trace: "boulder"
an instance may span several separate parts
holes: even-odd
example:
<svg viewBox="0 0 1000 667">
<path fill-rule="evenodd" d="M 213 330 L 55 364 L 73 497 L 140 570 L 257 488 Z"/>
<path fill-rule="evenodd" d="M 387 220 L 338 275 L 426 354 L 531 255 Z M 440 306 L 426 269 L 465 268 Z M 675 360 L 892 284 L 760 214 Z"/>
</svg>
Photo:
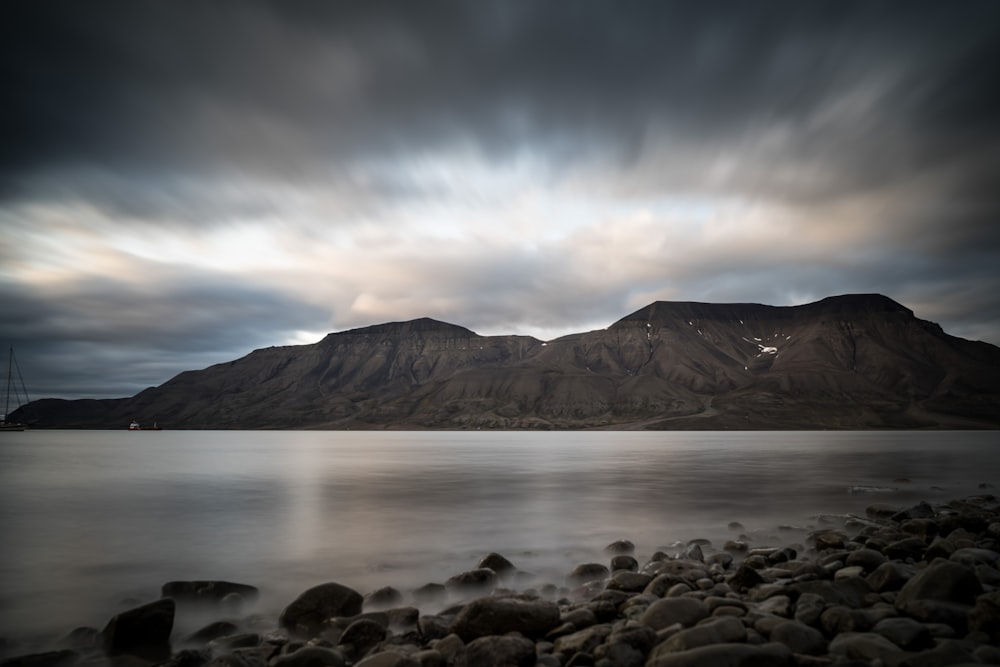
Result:
<svg viewBox="0 0 1000 667">
<path fill-rule="evenodd" d="M 834 637 L 830 642 L 828 648 L 829 654 L 843 656 L 849 659 L 872 661 L 880 659 L 889 654 L 899 653 L 901 649 L 891 641 L 880 634 L 868 632 L 845 632 Z"/>
<path fill-rule="evenodd" d="M 608 582 L 606 587 L 611 590 L 615 590 L 638 593 L 644 591 L 652 579 L 649 575 L 636 572 L 626 571 L 618 571 Z"/>
<path fill-rule="evenodd" d="M 361 618 L 351 623 L 346 628 L 339 638 L 338 644 L 348 656 L 352 656 L 356 659 L 365 656 L 372 648 L 386 637 L 386 630 L 385 626 L 370 618 Z"/>
<path fill-rule="evenodd" d="M 536 655 L 534 643 L 528 639 L 514 635 L 497 636 L 493 635 L 477 638 L 466 645 L 464 651 L 460 652 L 455 663 L 456 667 L 481 667 L 494 665 L 508 667 L 533 667 L 536 663 Z"/>
<path fill-rule="evenodd" d="M 466 593 L 485 594 L 493 590 L 497 584 L 498 577 L 496 572 L 489 568 L 477 568 L 472 570 L 466 571 L 455 575 L 446 580 L 445 585 L 446 589 Z"/>
<path fill-rule="evenodd" d="M 651 604 L 639 618 L 639 622 L 656 630 L 660 630 L 677 623 L 685 627 L 691 627 L 699 621 L 709 616 L 709 609 L 704 601 L 689 597 L 672 597 L 660 599 Z"/>
<path fill-rule="evenodd" d="M 879 593 L 898 590 L 909 581 L 916 572 L 915 567 L 901 563 L 889 561 L 880 565 L 866 578 L 872 590 Z"/>
<path fill-rule="evenodd" d="M 909 613 L 915 602 L 924 600 L 971 605 L 975 603 L 977 596 L 984 592 L 981 585 L 973 570 L 958 563 L 941 559 L 937 559 L 910 579 L 899 592 L 895 601 L 896 608 L 903 613 Z"/>
<path fill-rule="evenodd" d="M 779 642 L 789 647 L 794 654 L 817 655 L 825 654 L 827 650 L 827 641 L 820 631 L 801 622 L 790 620 L 780 622 L 773 627 L 769 637 L 771 641 Z"/>
<path fill-rule="evenodd" d="M 968 618 L 969 629 L 985 633 L 995 644 L 1000 645 L 1000 591 L 994 591 L 979 596 Z"/>
<path fill-rule="evenodd" d="M 304 646 L 290 653 L 273 658 L 269 663 L 269 667 L 345 667 L 348 663 L 342 654 L 338 650 L 317 646 Z"/>
<path fill-rule="evenodd" d="M 779 643 L 767 643 L 759 645 L 736 643 L 726 643 L 701 647 L 677 653 L 664 653 L 648 660 L 645 667 L 791 667 L 796 664 L 789 648 Z"/>
<path fill-rule="evenodd" d="M 170 656 L 169 640 L 173 627 L 176 605 L 172 598 L 164 598 L 154 602 L 134 608 L 116 615 L 107 624 L 102 632 L 103 645 L 105 652 L 110 656 L 125 655 L 134 655 L 147 660 L 159 662 Z"/>
<path fill-rule="evenodd" d="M 503 556 L 494 551 L 480 559 L 477 565 L 477 569 L 486 568 L 492 570 L 499 576 L 504 577 L 515 572 L 516 568 L 513 563 Z"/>
<path fill-rule="evenodd" d="M 205 604 L 218 605 L 228 598 L 228 602 L 234 602 L 238 599 L 243 602 L 252 603 L 257 600 L 260 591 L 255 587 L 250 585 L 219 580 L 190 580 L 186 581 L 173 581 L 163 584 L 161 588 L 161 596 L 172 598 L 179 604 Z"/>
<path fill-rule="evenodd" d="M 593 581 L 598 581 L 603 580 L 609 576 L 610 572 L 605 565 L 597 563 L 585 563 L 576 566 L 568 575 L 567 579 L 570 583 L 577 584 L 581 584 Z"/>
<path fill-rule="evenodd" d="M 554 643 L 553 651 L 569 656 L 584 652 L 589 653 L 605 641 L 612 631 L 612 625 L 603 623 L 557 638 Z"/>
<path fill-rule="evenodd" d="M 874 625 L 872 631 L 885 637 L 904 650 L 912 651 L 930 648 L 934 643 L 930 632 L 924 624 L 907 617 L 884 618 Z"/>
<path fill-rule="evenodd" d="M 632 555 L 618 555 L 613 557 L 610 564 L 610 568 L 611 572 L 624 571 L 636 572 L 639 566 L 638 562 Z"/>
<path fill-rule="evenodd" d="M 293 636 L 308 638 L 316 636 L 322 627 L 323 622 L 332 617 L 349 617 L 361 613 L 363 598 L 357 591 L 337 583 L 332 582 L 319 585 L 309 589 L 301 594 L 283 610 L 279 618 L 279 625 Z"/>
<path fill-rule="evenodd" d="M 605 547 L 605 552 L 610 555 L 631 554 L 635 551 L 635 544 L 626 539 L 620 539 L 611 543 Z"/>
<path fill-rule="evenodd" d="M 466 642 L 485 636 L 516 632 L 530 638 L 541 637 L 560 624 L 560 610 L 554 602 L 523 596 L 506 596 L 504 597 L 485 597 L 474 600 L 462 608 L 450 626 L 450 631 Z"/>
<path fill-rule="evenodd" d="M 364 596 L 363 605 L 365 608 L 382 609 L 399 605 L 402 603 L 403 599 L 402 593 L 394 587 L 389 586 L 385 586 L 369 593 Z"/>
<path fill-rule="evenodd" d="M 709 620 L 696 626 L 679 631 L 655 647 L 649 659 L 654 661 L 658 656 L 668 653 L 682 652 L 703 646 L 726 643 L 744 642 L 747 636 L 746 629 L 742 622 L 737 618 L 724 616 Z"/>
<path fill-rule="evenodd" d="M 849 552 L 845 559 L 845 565 L 849 567 L 856 566 L 860 566 L 866 573 L 870 573 L 887 561 L 887 557 L 875 549 L 863 548 L 852 552 Z"/>
</svg>

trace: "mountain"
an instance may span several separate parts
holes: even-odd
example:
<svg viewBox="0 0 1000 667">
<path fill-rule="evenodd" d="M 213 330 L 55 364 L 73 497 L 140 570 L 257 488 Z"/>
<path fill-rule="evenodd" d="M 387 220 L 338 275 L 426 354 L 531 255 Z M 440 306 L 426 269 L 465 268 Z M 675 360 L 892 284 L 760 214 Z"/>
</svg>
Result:
<svg viewBox="0 0 1000 667">
<path fill-rule="evenodd" d="M 1000 428 L 1000 347 L 953 337 L 898 303 L 882 295 L 844 295 L 796 307 L 656 301 L 601 330 L 570 335 L 546 342 L 525 336 L 480 336 L 466 328 L 426 318 L 331 333 L 316 344 L 260 349 L 234 361 L 184 373 L 127 399 L 72 401 L 46 398 L 24 407 L 40 424 L 53 427 L 123 428 L 133 419 L 172 428 L 408 428 L 636 428 L 657 429 Z"/>
</svg>

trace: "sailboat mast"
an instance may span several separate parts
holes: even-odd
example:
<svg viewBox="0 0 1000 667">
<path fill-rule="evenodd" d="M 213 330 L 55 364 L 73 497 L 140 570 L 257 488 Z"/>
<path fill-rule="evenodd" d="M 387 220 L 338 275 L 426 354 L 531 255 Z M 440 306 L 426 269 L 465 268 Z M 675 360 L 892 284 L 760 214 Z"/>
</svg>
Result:
<svg viewBox="0 0 1000 667">
<path fill-rule="evenodd" d="M 4 415 L 4 422 L 6 422 L 9 411 L 9 402 L 12 379 L 13 359 L 13 348 L 11 344 L 9 351 L 8 373 L 6 393 Z"/>
</svg>

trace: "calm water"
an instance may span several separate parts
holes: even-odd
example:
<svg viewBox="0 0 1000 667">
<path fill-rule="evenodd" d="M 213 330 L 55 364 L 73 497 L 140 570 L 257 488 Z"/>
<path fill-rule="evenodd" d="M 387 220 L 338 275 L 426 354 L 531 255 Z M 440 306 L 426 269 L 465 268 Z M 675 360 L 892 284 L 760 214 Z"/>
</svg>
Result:
<svg viewBox="0 0 1000 667">
<path fill-rule="evenodd" d="M 781 523 L 809 528 L 817 512 L 858 512 L 873 502 L 907 503 L 981 493 L 980 482 L 1000 486 L 1000 432 L 535 433 L 509 432 L 159 432 L 31 431 L 0 434 L 0 635 L 61 634 L 81 624 L 102 627 L 110 615 L 128 605 L 158 597 L 160 584 L 173 579 L 226 579 L 260 586 L 263 596 L 255 611 L 274 614 L 308 586 L 335 580 L 365 593 L 387 584 L 405 591 L 473 567 L 489 550 L 503 553 L 521 568 L 556 582 L 576 563 L 605 559 L 600 550 L 618 537 L 634 540 L 640 561 L 676 541 L 705 536 L 718 545 L 734 536 L 726 524 L 740 520 L 760 544 L 795 539 L 775 529 Z M 881 487 L 879 492 L 849 493 L 851 486 Z"/>
</svg>

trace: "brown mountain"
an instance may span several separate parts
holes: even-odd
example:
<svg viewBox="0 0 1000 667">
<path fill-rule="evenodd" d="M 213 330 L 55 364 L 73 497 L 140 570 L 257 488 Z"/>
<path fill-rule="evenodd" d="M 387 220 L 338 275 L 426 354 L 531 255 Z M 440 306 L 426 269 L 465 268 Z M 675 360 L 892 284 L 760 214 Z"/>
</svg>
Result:
<svg viewBox="0 0 1000 667">
<path fill-rule="evenodd" d="M 132 419 L 173 428 L 575 428 L 593 427 L 670 429 L 891 428 L 1000 428 L 1000 347 L 949 336 L 936 324 L 915 318 L 910 310 L 882 295 L 846 295 L 796 307 L 659 301 L 628 315 L 606 329 L 566 336 L 547 342 L 524 336 L 480 336 L 465 328 L 429 319 L 379 325 L 332 334 L 313 345 L 263 348 L 234 361 L 180 374 L 162 385 L 125 399 L 68 401 L 47 398 L 27 406 L 33 418 L 45 426 L 123 428 Z"/>
</svg>

